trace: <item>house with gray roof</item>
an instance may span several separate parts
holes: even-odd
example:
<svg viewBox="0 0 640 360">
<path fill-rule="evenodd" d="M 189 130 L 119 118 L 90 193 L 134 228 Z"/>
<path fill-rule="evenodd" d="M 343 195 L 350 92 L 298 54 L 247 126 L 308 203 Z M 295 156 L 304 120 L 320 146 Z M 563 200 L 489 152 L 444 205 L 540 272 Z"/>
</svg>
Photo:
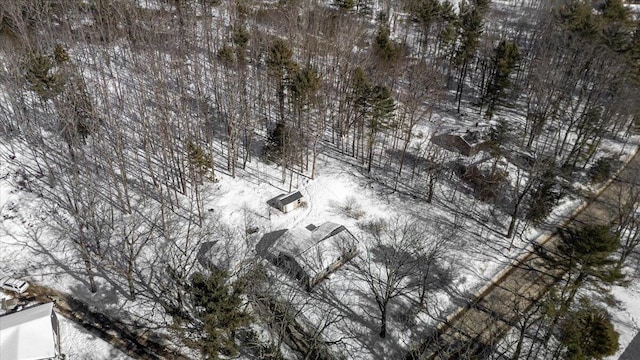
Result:
<svg viewBox="0 0 640 360">
<path fill-rule="evenodd" d="M 351 232 L 342 225 L 330 222 L 326 222 L 316 227 L 312 226 L 287 230 L 280 230 L 265 234 L 255 247 L 258 255 L 266 259 L 283 271 L 297 280 L 309 290 L 356 256 L 358 252 L 357 246 L 358 242 Z"/>
</svg>

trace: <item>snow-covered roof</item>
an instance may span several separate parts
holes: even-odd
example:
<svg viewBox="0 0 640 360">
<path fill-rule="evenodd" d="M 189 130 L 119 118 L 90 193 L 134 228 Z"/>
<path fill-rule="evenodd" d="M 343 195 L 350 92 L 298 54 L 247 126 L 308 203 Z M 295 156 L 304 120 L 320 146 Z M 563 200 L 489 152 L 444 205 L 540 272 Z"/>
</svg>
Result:
<svg viewBox="0 0 640 360">
<path fill-rule="evenodd" d="M 295 192 L 289 194 L 285 194 L 281 195 L 278 200 L 283 206 L 292 203 L 297 200 L 302 198 L 302 195 L 299 190 Z"/>
<path fill-rule="evenodd" d="M 431 137 L 437 137 L 446 135 L 451 136 L 456 136 L 462 139 L 470 145 L 472 145 L 484 141 L 484 138 L 486 131 L 484 128 L 457 128 L 455 129 L 447 129 L 446 131 L 438 133 L 434 133 Z"/>
<path fill-rule="evenodd" d="M 275 245 L 278 250 L 285 251 L 294 256 L 300 256 L 311 251 L 314 248 L 326 248 L 326 250 L 334 245 L 343 245 L 343 242 L 350 243 L 356 239 L 348 232 L 344 226 L 330 222 L 325 222 L 311 231 L 303 228 L 297 228 L 289 231 L 277 241 Z"/>
<path fill-rule="evenodd" d="M 346 253 L 356 247 L 357 239 L 342 225 L 330 222 L 326 222 L 310 231 L 305 228 L 297 228 L 286 231 L 279 231 L 276 236 L 271 236 L 272 233 L 266 234 L 256 247 L 257 252 L 264 256 L 267 252 L 277 257 L 280 254 L 287 254 L 296 260 L 308 275 L 312 275 L 325 268 Z"/>
<path fill-rule="evenodd" d="M 0 316 L 0 359 L 13 359 L 17 360 L 46 359 L 52 358 L 56 356 L 56 344 L 52 318 L 53 314 L 53 303 L 48 303 L 29 308 L 15 313 Z"/>
<path fill-rule="evenodd" d="M 347 229 L 342 225 L 330 222 L 325 222 L 317 227 L 311 231 L 311 239 L 316 243 L 326 239 L 339 233 Z"/>
</svg>

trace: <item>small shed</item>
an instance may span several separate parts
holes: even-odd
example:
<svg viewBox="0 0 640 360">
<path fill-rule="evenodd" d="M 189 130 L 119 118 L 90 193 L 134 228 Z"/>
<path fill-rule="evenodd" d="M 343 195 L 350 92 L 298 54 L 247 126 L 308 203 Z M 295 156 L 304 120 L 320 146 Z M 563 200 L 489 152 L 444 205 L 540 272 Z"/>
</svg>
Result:
<svg viewBox="0 0 640 360">
<path fill-rule="evenodd" d="M 300 191 L 296 191 L 288 194 L 283 194 L 279 196 L 275 199 L 275 205 L 282 213 L 287 213 L 302 205 L 303 201 L 303 197 Z"/>
<path fill-rule="evenodd" d="M 56 314 L 53 309 L 53 303 L 47 303 L 28 308 L 11 314 L 0 316 L 0 359 L 10 359 L 21 360 L 28 359 L 32 360 L 49 359 L 56 359 L 60 354 L 60 337 L 58 320 Z"/>
</svg>

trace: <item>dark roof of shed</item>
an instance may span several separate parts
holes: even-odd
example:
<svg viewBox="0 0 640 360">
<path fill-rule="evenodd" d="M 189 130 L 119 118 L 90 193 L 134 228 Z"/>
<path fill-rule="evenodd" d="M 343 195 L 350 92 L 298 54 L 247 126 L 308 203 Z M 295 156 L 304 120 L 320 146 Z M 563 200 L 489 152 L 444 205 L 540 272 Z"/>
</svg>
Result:
<svg viewBox="0 0 640 360">
<path fill-rule="evenodd" d="M 299 190 L 295 192 L 287 195 L 286 195 L 282 198 L 279 200 L 282 205 L 286 205 L 292 203 L 297 200 L 302 198 L 303 197 Z"/>
</svg>

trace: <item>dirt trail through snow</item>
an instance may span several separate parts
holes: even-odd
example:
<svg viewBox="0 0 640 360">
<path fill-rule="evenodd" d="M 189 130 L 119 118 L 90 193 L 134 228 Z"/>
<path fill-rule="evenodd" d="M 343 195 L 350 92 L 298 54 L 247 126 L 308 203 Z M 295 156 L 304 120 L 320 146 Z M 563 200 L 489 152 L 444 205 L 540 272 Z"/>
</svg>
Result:
<svg viewBox="0 0 640 360">
<path fill-rule="evenodd" d="M 556 233 L 552 233 L 542 239 L 491 280 L 489 284 L 478 292 L 466 305 L 457 310 L 440 324 L 436 332 L 419 344 L 405 359 L 428 359 L 483 358 L 496 351 L 496 346 L 529 307 L 541 298 L 562 273 L 556 270 L 549 270 L 534 248 L 538 247 L 552 253 L 560 240 Z M 590 199 L 568 220 L 558 226 L 580 226 L 584 224 L 610 224 L 615 217 L 618 206 L 618 196 L 625 191 L 625 187 L 640 186 L 640 155 L 637 151 L 622 170 Z"/>
</svg>

